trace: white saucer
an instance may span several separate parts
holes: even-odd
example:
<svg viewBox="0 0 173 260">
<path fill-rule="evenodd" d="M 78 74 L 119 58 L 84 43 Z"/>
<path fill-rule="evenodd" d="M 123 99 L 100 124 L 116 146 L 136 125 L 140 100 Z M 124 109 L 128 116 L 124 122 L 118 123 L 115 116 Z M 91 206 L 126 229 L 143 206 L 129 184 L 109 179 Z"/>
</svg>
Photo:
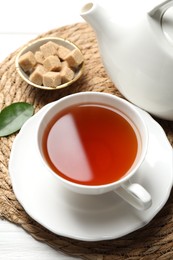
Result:
<svg viewBox="0 0 173 260">
<path fill-rule="evenodd" d="M 173 157 L 172 148 L 162 128 L 145 112 L 139 109 L 139 111 L 146 121 L 149 131 L 149 150 L 146 159 L 140 169 L 138 175 L 132 178 L 140 183 L 150 192 L 153 202 L 152 206 L 147 211 L 137 211 L 126 203 L 113 192 L 103 195 L 94 196 L 88 195 L 79 195 L 67 190 L 60 185 L 50 173 L 48 173 L 42 164 L 36 151 L 36 131 L 37 125 L 46 109 L 53 104 L 48 104 L 30 119 L 24 125 L 14 141 L 9 162 L 9 170 L 12 182 L 13 188 L 17 198 L 29 215 L 35 220 L 48 229 L 56 234 L 80 240 L 91 241 L 105 240 L 117 238 L 127 234 L 140 228 L 147 224 L 161 209 L 164 205 L 169 197 L 173 182 Z"/>
</svg>

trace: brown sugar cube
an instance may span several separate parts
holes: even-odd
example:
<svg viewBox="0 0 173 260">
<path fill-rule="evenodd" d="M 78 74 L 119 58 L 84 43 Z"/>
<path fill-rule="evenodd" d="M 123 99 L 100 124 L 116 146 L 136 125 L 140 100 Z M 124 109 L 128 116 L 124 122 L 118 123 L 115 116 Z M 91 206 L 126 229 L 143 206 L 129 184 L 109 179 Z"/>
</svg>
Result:
<svg viewBox="0 0 173 260">
<path fill-rule="evenodd" d="M 65 59 L 68 63 L 69 66 L 72 67 L 76 68 L 77 67 L 83 62 L 83 57 L 79 50 L 77 49 L 75 49 L 71 51 L 65 58 Z"/>
<path fill-rule="evenodd" d="M 36 60 L 34 54 L 30 51 L 28 51 L 28 52 L 22 55 L 21 56 L 19 59 L 19 64 L 24 71 L 26 72 L 31 70 L 36 64 Z"/>
<path fill-rule="evenodd" d="M 68 65 L 67 61 L 62 61 L 61 64 L 62 70 L 65 66 L 69 66 Z"/>
<path fill-rule="evenodd" d="M 70 53 L 70 50 L 66 48 L 63 46 L 59 46 L 58 51 L 57 50 L 58 55 L 61 60 L 64 60 L 66 56 Z"/>
<path fill-rule="evenodd" d="M 44 68 L 48 71 L 60 71 L 61 67 L 61 63 L 59 58 L 57 57 L 59 56 L 54 56 L 52 55 L 48 57 L 44 60 L 43 64 Z"/>
<path fill-rule="evenodd" d="M 51 41 L 50 41 L 46 43 L 41 46 L 40 45 L 40 50 L 43 54 L 43 55 L 46 59 L 48 56 L 57 54 L 58 45 Z"/>
<path fill-rule="evenodd" d="M 59 72 L 56 72 L 50 71 L 46 73 L 43 76 L 43 85 L 49 87 L 54 87 L 54 88 L 60 85 L 61 85 L 61 77 Z"/>
<path fill-rule="evenodd" d="M 46 71 L 43 66 L 39 64 L 31 74 L 29 78 L 32 82 L 38 85 L 42 85 L 43 83 L 43 76 L 46 72 Z"/>
<path fill-rule="evenodd" d="M 70 68 L 69 67 L 64 65 L 64 66 L 60 73 L 61 77 L 62 84 L 63 83 L 64 83 L 68 82 L 74 78 L 74 71 Z"/>
<path fill-rule="evenodd" d="M 36 51 L 35 54 L 35 58 L 38 63 L 43 64 L 45 58 L 44 57 L 42 52 L 40 51 Z"/>
</svg>

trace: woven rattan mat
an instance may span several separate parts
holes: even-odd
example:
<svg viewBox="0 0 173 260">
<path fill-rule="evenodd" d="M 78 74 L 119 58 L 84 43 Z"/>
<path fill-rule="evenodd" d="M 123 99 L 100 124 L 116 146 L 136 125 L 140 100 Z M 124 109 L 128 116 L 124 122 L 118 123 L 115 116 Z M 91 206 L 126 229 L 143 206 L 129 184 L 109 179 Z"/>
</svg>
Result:
<svg viewBox="0 0 173 260">
<path fill-rule="evenodd" d="M 41 226 L 27 215 L 25 211 L 16 199 L 13 192 L 8 172 L 8 163 L 12 145 L 15 135 L 0 139 L 0 217 L 19 225 L 36 239 L 48 244 L 56 250 L 61 251 L 68 255 L 74 256 L 77 258 L 97 260 L 128 259 L 132 260 L 143 259 L 149 260 L 160 259 L 173 259 L 173 201 L 172 194 L 166 204 L 160 212 L 147 226 L 124 237 L 115 240 L 96 242 L 90 242 L 78 241 L 53 234 Z M 15 59 L 19 49 L 7 57 L 0 65 L 0 109 L 14 102 L 25 101 L 34 105 L 36 113 L 43 105 L 58 99 L 68 94 L 83 91 L 92 91 L 107 92 L 116 95 L 121 96 L 107 76 L 100 59 L 95 35 L 91 28 L 86 23 L 79 23 L 53 30 L 39 36 L 38 38 L 46 36 L 57 36 L 69 39 L 78 45 L 82 50 L 85 60 L 84 76 L 71 86 L 67 88 L 55 91 L 45 91 L 31 87 L 24 82 L 18 75 L 15 69 Z M 173 145 L 173 122 L 158 120 L 164 129 L 171 144 Z"/>
</svg>

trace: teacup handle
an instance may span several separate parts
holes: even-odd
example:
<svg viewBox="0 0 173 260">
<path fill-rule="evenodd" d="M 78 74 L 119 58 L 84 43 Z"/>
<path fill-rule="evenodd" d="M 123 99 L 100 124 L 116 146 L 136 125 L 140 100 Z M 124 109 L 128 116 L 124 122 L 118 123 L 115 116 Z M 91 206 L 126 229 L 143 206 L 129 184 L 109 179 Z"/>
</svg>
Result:
<svg viewBox="0 0 173 260">
<path fill-rule="evenodd" d="M 115 192 L 117 194 L 123 199 L 128 202 L 128 203 L 134 207 L 139 210 L 145 210 L 149 208 L 151 206 L 152 202 L 151 196 L 144 188 L 144 187 L 137 183 L 130 183 L 130 181 L 127 181 L 126 183 L 116 189 Z"/>
<path fill-rule="evenodd" d="M 167 0 L 158 5 L 149 12 L 149 14 L 151 17 L 155 17 L 159 19 L 161 18 L 164 13 L 165 13 L 167 9 L 173 6 L 173 0 Z"/>
</svg>

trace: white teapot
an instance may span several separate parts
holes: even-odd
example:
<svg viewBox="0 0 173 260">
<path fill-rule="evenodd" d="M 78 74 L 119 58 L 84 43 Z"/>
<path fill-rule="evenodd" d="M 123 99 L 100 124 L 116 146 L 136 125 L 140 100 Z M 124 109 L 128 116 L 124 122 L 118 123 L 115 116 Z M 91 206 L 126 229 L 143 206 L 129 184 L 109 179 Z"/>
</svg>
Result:
<svg viewBox="0 0 173 260">
<path fill-rule="evenodd" d="M 150 11 L 141 13 L 134 20 L 136 10 L 134 6 L 134 13 L 133 15 L 129 9 L 130 16 L 128 17 L 124 16 L 124 20 L 117 21 L 116 17 L 108 14 L 104 8 L 95 2 L 86 3 L 81 10 L 81 15 L 92 27 L 96 33 L 98 41 L 99 49 L 104 66 L 110 78 L 119 90 L 128 100 L 149 112 L 153 115 L 168 120 L 173 120 L 173 0 L 168 1 L 165 1 L 158 5 Z"/>
</svg>

